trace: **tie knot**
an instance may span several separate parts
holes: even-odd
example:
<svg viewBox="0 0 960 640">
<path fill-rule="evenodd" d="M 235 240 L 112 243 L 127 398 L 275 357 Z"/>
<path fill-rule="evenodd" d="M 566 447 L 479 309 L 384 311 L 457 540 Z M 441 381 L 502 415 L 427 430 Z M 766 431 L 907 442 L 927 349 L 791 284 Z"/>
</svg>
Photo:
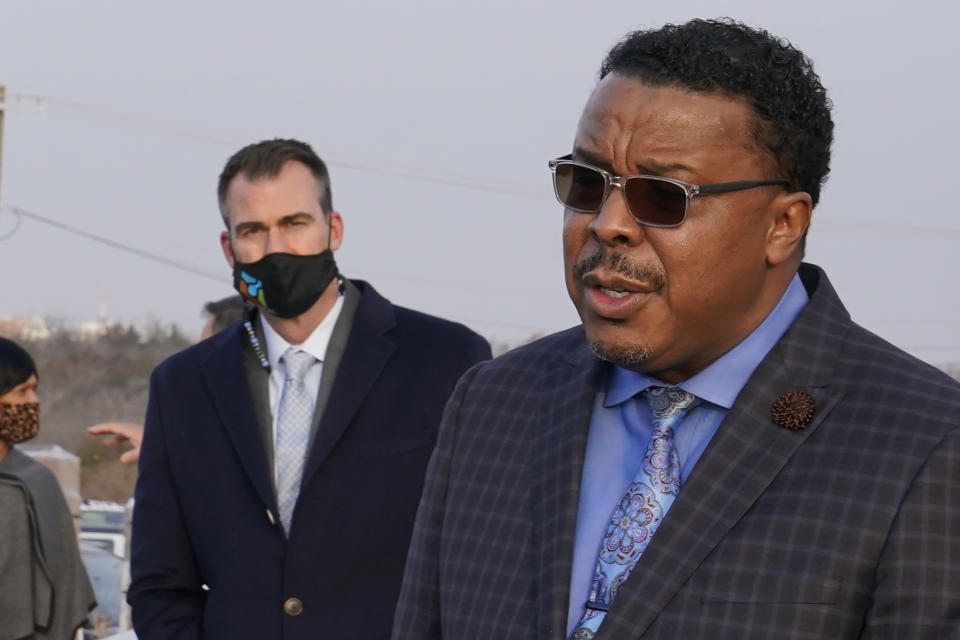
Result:
<svg viewBox="0 0 960 640">
<path fill-rule="evenodd" d="M 286 378 L 291 379 L 301 383 L 309 368 L 317 361 L 315 357 L 304 351 L 291 347 L 285 351 L 281 358 L 284 364 Z"/>
<path fill-rule="evenodd" d="M 700 401 L 698 397 L 678 387 L 649 387 L 645 393 L 651 408 L 653 420 L 658 423 L 668 421 L 672 423 L 678 421 L 686 411 L 693 407 Z"/>
</svg>

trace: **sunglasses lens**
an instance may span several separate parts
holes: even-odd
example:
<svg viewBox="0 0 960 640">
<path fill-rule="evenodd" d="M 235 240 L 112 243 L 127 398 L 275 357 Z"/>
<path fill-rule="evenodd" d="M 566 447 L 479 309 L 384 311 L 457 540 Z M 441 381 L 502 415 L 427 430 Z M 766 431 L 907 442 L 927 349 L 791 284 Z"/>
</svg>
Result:
<svg viewBox="0 0 960 640">
<path fill-rule="evenodd" d="M 624 187 L 624 195 L 631 213 L 638 220 L 645 223 L 660 226 L 676 226 L 683 222 L 687 203 L 687 197 L 684 189 L 680 186 L 667 181 L 647 178 L 633 177 L 626 180 Z"/>
<path fill-rule="evenodd" d="M 556 195 L 561 204 L 571 209 L 588 212 L 596 211 L 601 207 L 606 186 L 604 177 L 599 171 L 574 164 L 561 162 L 556 165 L 554 175 L 554 183 Z"/>
</svg>

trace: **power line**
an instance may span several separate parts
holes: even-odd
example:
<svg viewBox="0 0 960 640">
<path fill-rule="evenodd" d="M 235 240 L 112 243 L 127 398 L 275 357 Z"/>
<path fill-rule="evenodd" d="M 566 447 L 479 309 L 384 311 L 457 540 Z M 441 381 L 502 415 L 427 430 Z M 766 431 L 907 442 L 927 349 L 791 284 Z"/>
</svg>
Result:
<svg viewBox="0 0 960 640">
<path fill-rule="evenodd" d="M 117 241 L 30 211 L 17 207 L 6 207 L 15 216 L 16 222 L 14 229 L 0 236 L 0 241 L 9 239 L 17 232 L 22 223 L 22 218 L 27 218 L 67 232 L 143 258 L 205 278 L 228 284 L 228 280 L 213 272 Z M 477 325 L 527 331 L 538 334 L 543 328 L 535 325 L 498 320 L 483 319 L 475 317 L 465 317 L 461 320 Z M 930 345 L 918 346 L 914 345 L 905 347 L 909 351 L 960 351 L 960 345 Z"/>
<path fill-rule="evenodd" d="M 0 108 L 12 108 L 30 112 L 60 111 L 79 115 L 115 126 L 121 126 L 173 138 L 222 146 L 234 149 L 250 143 L 248 138 L 175 122 L 42 95 L 9 94 L 5 103 L 0 103 Z M 403 164 L 386 162 L 378 159 L 324 150 L 324 161 L 334 166 L 453 187 L 467 188 L 472 190 L 542 200 L 553 199 L 548 190 L 532 188 L 524 185 L 481 180 L 471 177 Z"/>
<path fill-rule="evenodd" d="M 15 220 L 14 227 L 9 231 L 0 235 L 0 241 L 6 240 L 14 236 L 19 229 L 22 223 L 22 216 L 19 215 L 15 215 Z"/>
<path fill-rule="evenodd" d="M 37 94 L 8 94 L 5 101 L 0 101 L 0 110 L 9 109 L 38 113 L 56 111 L 81 116 L 113 126 L 119 126 L 167 137 L 236 149 L 250 142 L 249 138 L 230 133 L 220 132 L 159 118 Z M 491 181 L 399 163 L 392 163 L 368 157 L 325 150 L 323 156 L 328 164 L 352 170 L 375 173 L 446 186 L 464 188 L 476 191 L 541 200 L 553 200 L 550 190 L 535 188 L 525 185 Z M 814 216 L 813 227 L 825 233 L 890 236 L 900 238 L 907 236 L 943 240 L 960 240 L 960 229 L 943 227 L 923 227 L 912 225 L 887 224 L 870 221 L 848 221 Z"/>
<path fill-rule="evenodd" d="M 196 266 L 168 258 L 162 255 L 148 251 L 114 240 L 30 211 L 17 207 L 6 208 L 18 218 L 17 226 L 0 239 L 6 240 L 14 234 L 20 226 L 20 219 L 24 217 L 116 249 L 177 269 L 222 283 L 230 283 L 220 274 L 216 274 Z"/>
<path fill-rule="evenodd" d="M 0 236 L 0 241 L 8 239 L 14 235 L 20 227 L 24 217 L 67 232 L 155 262 L 222 283 L 231 283 L 220 275 L 193 265 L 168 258 L 100 235 L 18 207 L 5 208 L 16 217 L 16 226 L 10 231 Z M 462 319 L 473 324 L 527 331 L 533 333 L 541 332 L 542 328 L 534 325 L 498 320 L 481 319 L 472 317 Z M 407 280 L 401 278 L 394 279 Z"/>
</svg>

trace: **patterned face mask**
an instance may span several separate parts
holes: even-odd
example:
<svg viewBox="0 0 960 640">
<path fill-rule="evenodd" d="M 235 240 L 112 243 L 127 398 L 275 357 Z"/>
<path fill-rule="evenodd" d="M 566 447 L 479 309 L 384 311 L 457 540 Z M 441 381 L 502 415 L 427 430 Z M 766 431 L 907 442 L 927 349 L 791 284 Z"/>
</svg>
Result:
<svg viewBox="0 0 960 640">
<path fill-rule="evenodd" d="M 0 403 L 0 440 L 12 445 L 26 441 L 36 436 L 39 430 L 39 403 L 32 403 L 14 404 Z"/>
</svg>

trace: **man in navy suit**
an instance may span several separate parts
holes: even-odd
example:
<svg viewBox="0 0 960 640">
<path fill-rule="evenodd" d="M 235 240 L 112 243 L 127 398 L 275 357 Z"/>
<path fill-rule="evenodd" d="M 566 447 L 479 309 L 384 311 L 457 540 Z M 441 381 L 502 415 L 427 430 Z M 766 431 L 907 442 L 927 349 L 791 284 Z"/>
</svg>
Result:
<svg viewBox="0 0 960 640">
<path fill-rule="evenodd" d="M 960 638 L 960 385 L 853 323 L 822 269 L 802 262 L 805 235 L 829 167 L 833 126 L 826 92 L 807 57 L 770 33 L 727 20 L 698 20 L 631 34 L 611 50 L 581 117 L 570 154 L 550 161 L 557 198 L 565 209 L 563 231 L 566 285 L 583 324 L 477 366 L 462 378 L 447 408 L 417 519 L 393 633 L 396 640 L 689 640 Z"/>
<path fill-rule="evenodd" d="M 423 477 L 444 405 L 461 373 L 490 354 L 487 342 L 463 326 L 392 305 L 365 282 L 342 279 L 332 256 L 343 240 L 343 218 L 333 209 L 327 168 L 308 145 L 294 140 L 269 140 L 243 148 L 227 161 L 217 191 L 226 227 L 220 240 L 237 288 L 253 306 L 246 320 L 168 359 L 153 372 L 137 486 L 129 596 L 136 631 L 141 640 L 217 638 L 388 638 Z"/>
</svg>

